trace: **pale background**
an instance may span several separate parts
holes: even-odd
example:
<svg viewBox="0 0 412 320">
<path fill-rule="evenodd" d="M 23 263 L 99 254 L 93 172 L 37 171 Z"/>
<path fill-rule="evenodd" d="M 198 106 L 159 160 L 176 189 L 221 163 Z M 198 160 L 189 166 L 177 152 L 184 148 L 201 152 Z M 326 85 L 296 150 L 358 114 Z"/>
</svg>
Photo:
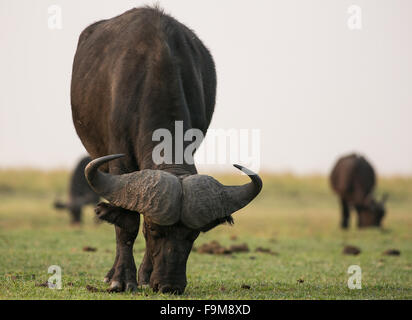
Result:
<svg viewBox="0 0 412 320">
<path fill-rule="evenodd" d="M 365 154 L 381 174 L 412 174 L 412 36 L 412 0 L 360 0 L 287 1 L 169 0 L 158 2 L 166 11 L 194 30 L 212 52 L 217 66 L 218 82 L 217 105 L 212 124 L 213 128 L 261 129 L 261 169 L 265 171 L 291 171 L 299 174 L 328 172 L 337 156 L 352 151 L 359 151 Z M 99 0 L 67 1 L 0 0 L 0 167 L 71 168 L 84 151 L 72 124 L 69 93 L 72 61 L 80 32 L 92 22 L 117 15 L 135 6 L 153 3 L 149 1 L 103 1 Z M 59 30 L 49 30 L 47 8 L 54 4 L 62 6 L 63 28 Z M 349 30 L 347 9 L 352 3 L 362 8 L 363 30 Z M 206 168 L 210 170 L 230 167 L 217 165 Z"/>
</svg>

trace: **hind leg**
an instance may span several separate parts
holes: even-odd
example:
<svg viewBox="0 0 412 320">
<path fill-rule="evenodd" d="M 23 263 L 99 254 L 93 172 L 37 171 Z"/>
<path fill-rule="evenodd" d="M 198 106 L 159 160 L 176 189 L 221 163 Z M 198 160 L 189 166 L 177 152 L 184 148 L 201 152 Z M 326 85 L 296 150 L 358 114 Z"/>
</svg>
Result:
<svg viewBox="0 0 412 320">
<path fill-rule="evenodd" d="M 341 228 L 344 229 L 348 229 L 349 224 L 349 220 L 350 210 L 347 201 L 342 198 L 341 201 L 341 211 L 342 215 Z"/>
</svg>

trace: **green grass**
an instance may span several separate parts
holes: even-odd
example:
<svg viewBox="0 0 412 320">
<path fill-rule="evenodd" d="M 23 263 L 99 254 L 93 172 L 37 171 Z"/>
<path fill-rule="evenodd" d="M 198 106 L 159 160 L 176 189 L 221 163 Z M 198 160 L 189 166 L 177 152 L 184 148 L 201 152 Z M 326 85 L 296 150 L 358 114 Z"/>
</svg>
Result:
<svg viewBox="0 0 412 320">
<path fill-rule="evenodd" d="M 113 263 L 115 251 L 115 241 L 113 227 L 106 224 L 95 225 L 93 218 L 93 210 L 89 207 L 85 212 L 85 222 L 82 228 L 70 228 L 68 214 L 55 211 L 51 205 L 56 196 L 64 197 L 67 188 L 68 172 L 42 172 L 29 170 L 15 171 L 0 171 L 0 299 L 412 299 L 412 178 L 380 178 L 378 193 L 389 192 L 388 213 L 384 220 L 384 230 L 368 230 L 360 231 L 355 228 L 355 215 L 352 216 L 351 230 L 344 232 L 338 228 L 339 217 L 337 200 L 330 191 L 326 177 L 317 176 L 298 177 L 290 175 L 264 176 L 264 191 L 251 205 L 235 214 L 235 226 L 220 226 L 206 234 L 202 234 L 195 243 L 196 247 L 212 240 L 218 240 L 223 245 L 247 243 L 251 251 L 224 256 L 191 253 L 187 267 L 188 285 L 183 296 L 157 294 L 148 289 L 142 289 L 135 293 L 123 293 L 91 292 L 86 289 L 86 284 L 104 290 L 108 287 L 101 280 Z M 62 290 L 53 290 L 35 285 L 46 281 L 50 275 L 46 271 L 50 265 L 59 265 L 62 269 Z M 356 264 L 362 267 L 362 290 L 351 290 L 347 288 L 348 266 Z M 139 234 L 135 247 L 135 258 L 137 265 L 141 261 L 145 247 L 143 237 Z M 357 256 L 342 255 L 342 248 L 347 244 L 358 246 L 363 251 Z M 246 177 L 234 176 L 225 176 L 218 179 L 226 183 L 239 183 L 247 181 Z M 401 250 L 401 256 L 386 256 L 381 253 L 390 248 Z M 258 246 L 269 248 L 279 254 L 275 255 L 254 252 Z M 83 246 L 97 247 L 97 252 L 83 252 Z M 241 289 L 244 284 L 250 285 L 251 289 Z M 230 240 L 231 235 L 237 235 L 237 241 Z"/>
</svg>

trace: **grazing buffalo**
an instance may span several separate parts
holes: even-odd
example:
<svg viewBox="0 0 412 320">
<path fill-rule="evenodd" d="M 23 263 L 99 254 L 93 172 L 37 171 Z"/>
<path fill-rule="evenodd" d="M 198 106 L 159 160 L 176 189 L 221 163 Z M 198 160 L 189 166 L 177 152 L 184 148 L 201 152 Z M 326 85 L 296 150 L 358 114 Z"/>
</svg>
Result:
<svg viewBox="0 0 412 320">
<path fill-rule="evenodd" d="M 69 197 L 68 202 L 65 203 L 60 201 L 56 201 L 53 206 L 57 209 L 68 209 L 70 213 L 71 217 L 71 224 L 77 224 L 81 223 L 82 207 L 86 205 L 91 204 L 96 205 L 99 201 L 100 197 L 92 190 L 87 181 L 84 174 L 84 171 L 87 165 L 92 159 L 88 156 L 82 158 L 76 166 L 73 172 L 70 180 L 69 193 Z"/>
<path fill-rule="evenodd" d="M 180 161 L 175 160 L 170 163 L 159 163 L 155 161 L 152 153 L 159 142 L 153 141 L 153 133 L 160 128 L 171 133 L 176 144 L 181 144 L 185 149 L 196 140 L 189 141 L 175 132 L 175 121 L 182 121 L 184 130 L 196 129 L 205 135 L 210 123 L 215 106 L 216 76 L 214 62 L 208 50 L 191 30 L 157 8 L 144 7 L 130 10 L 116 17 L 92 24 L 81 33 L 73 65 L 71 92 L 72 114 L 76 130 L 84 146 L 94 160 L 87 166 L 85 173 L 91 187 L 110 203 L 99 203 L 96 209 L 98 217 L 115 225 L 117 249 L 115 263 L 104 279 L 110 283 L 110 291 L 136 290 L 137 285 L 150 285 L 153 291 L 183 293 L 186 286 L 186 263 L 193 244 L 200 232 L 205 232 L 224 222 L 233 223 L 231 214 L 245 206 L 257 196 L 262 187 L 261 179 L 251 171 L 240 166 L 238 168 L 249 175 L 251 182 L 242 186 L 224 186 L 210 176 L 198 174 L 194 164 L 185 157 Z M 146 242 L 146 251 L 138 272 L 138 283 L 136 279 L 136 268 L 133 255 L 133 245 L 138 232 L 140 221 L 140 214 L 144 217 L 143 232 Z M 173 159 L 182 158 L 173 146 Z"/>
<path fill-rule="evenodd" d="M 352 154 L 343 157 L 338 160 L 333 169 L 330 178 L 332 188 L 339 197 L 341 201 L 342 217 L 341 227 L 347 230 L 349 221 L 350 207 L 354 206 L 358 214 L 358 227 L 361 228 L 371 226 L 380 226 L 383 217 L 385 213 L 384 204 L 387 198 L 385 194 L 380 202 L 374 199 L 372 194 L 375 186 L 376 180 L 374 169 L 364 157 L 356 154 Z"/>
</svg>

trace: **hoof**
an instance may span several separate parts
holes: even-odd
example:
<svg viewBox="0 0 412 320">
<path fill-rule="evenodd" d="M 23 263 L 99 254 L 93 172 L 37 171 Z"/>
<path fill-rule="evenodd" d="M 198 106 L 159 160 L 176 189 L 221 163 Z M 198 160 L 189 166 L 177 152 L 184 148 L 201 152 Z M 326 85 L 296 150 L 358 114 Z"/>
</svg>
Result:
<svg viewBox="0 0 412 320">
<path fill-rule="evenodd" d="M 121 292 L 123 289 L 122 284 L 118 281 L 112 281 L 111 285 L 110 286 L 109 291 L 114 292 Z"/>
<path fill-rule="evenodd" d="M 110 283 L 110 279 L 107 277 L 106 276 L 103 280 L 104 283 Z"/>
<path fill-rule="evenodd" d="M 129 292 L 133 292 L 137 291 L 137 285 L 134 283 L 130 282 L 126 284 L 126 290 L 124 291 Z"/>
</svg>

